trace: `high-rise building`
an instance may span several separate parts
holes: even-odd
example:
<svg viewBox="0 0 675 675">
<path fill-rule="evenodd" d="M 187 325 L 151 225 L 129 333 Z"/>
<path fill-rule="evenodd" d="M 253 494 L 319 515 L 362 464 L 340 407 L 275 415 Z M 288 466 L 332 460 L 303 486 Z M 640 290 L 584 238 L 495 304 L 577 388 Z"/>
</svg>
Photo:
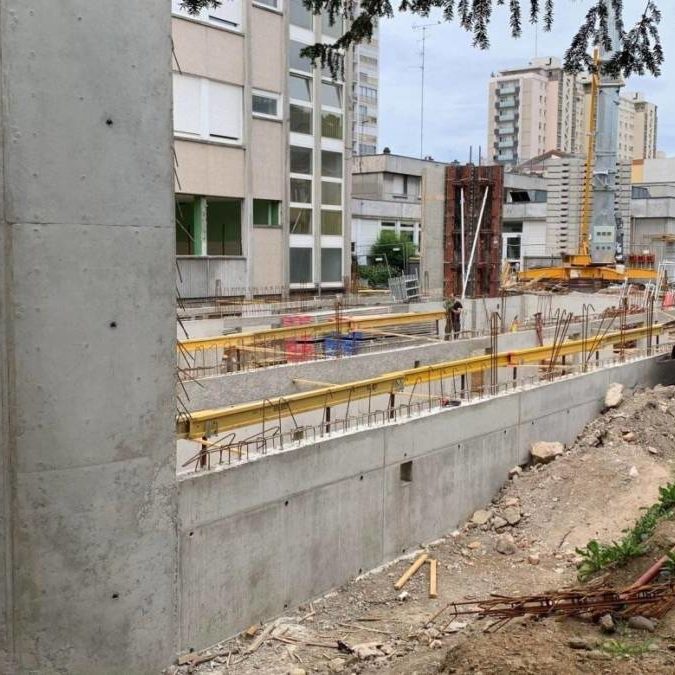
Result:
<svg viewBox="0 0 675 675">
<path fill-rule="evenodd" d="M 342 22 L 331 26 L 327 16 L 313 16 L 299 0 L 230 0 L 193 18 L 182 8 L 180 0 L 172 0 L 174 57 L 174 123 L 176 170 L 176 240 L 179 290 L 184 297 L 278 294 L 294 290 L 341 289 L 349 268 L 349 209 L 346 149 L 351 149 L 351 116 L 348 103 L 351 86 L 351 54 L 346 58 L 345 81 L 333 80 L 330 73 L 299 54 L 304 46 L 333 40 L 342 33 Z"/>
<path fill-rule="evenodd" d="M 497 164 L 514 165 L 538 156 L 553 148 L 572 153 L 581 149 L 580 124 L 582 116 L 583 93 L 574 76 L 563 71 L 559 58 L 538 58 L 532 60 L 528 66 L 501 71 L 490 78 L 489 88 L 487 156 Z"/>
<path fill-rule="evenodd" d="M 378 106 L 379 84 L 379 40 L 378 29 L 375 28 L 372 41 L 363 43 L 355 47 L 353 51 L 352 118 L 352 149 L 354 155 L 369 155 L 376 154 L 378 141 Z"/>
<path fill-rule="evenodd" d="M 553 150 L 578 155 L 585 155 L 587 149 L 590 102 L 590 78 L 584 74 L 576 76 L 564 72 L 559 58 L 539 58 L 532 60 L 528 66 L 501 71 L 490 79 L 489 89 L 487 157 L 498 164 L 516 165 Z M 646 101 L 640 93 L 624 93 L 620 100 L 618 138 L 618 159 L 623 161 L 656 157 L 657 107 Z"/>
</svg>

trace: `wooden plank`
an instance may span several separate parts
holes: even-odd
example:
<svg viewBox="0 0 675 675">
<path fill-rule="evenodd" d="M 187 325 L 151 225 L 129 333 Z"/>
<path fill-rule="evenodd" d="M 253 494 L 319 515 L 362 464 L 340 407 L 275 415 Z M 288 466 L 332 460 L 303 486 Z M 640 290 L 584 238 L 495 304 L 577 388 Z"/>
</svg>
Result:
<svg viewBox="0 0 675 675">
<path fill-rule="evenodd" d="M 437 598 L 437 559 L 429 559 L 428 561 L 430 566 L 429 573 L 429 598 Z"/>
<path fill-rule="evenodd" d="M 410 566 L 394 585 L 395 590 L 400 590 L 420 568 L 424 564 L 428 557 L 428 554 L 424 553 L 417 558 Z"/>
</svg>

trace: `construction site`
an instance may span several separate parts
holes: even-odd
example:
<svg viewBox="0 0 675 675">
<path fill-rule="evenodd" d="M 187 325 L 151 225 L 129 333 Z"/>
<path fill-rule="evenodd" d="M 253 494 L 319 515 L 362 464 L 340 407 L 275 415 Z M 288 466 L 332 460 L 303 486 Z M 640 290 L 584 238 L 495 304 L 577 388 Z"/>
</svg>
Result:
<svg viewBox="0 0 675 675">
<path fill-rule="evenodd" d="M 385 289 L 307 290 L 255 299 L 249 291 L 187 301 L 176 292 L 174 194 L 178 168 L 171 135 L 170 16 L 161 0 L 138 3 L 72 3 L 78 11 L 0 0 L 2 59 L 2 227 L 0 231 L 0 492 L 4 501 L 0 514 L 0 673 L 221 673 L 299 675 L 314 673 L 675 673 L 675 261 L 629 252 L 616 211 L 616 104 L 621 84 L 600 72 L 606 53 L 596 53 L 591 120 L 577 249 L 554 263 L 513 270 L 500 256 L 503 167 L 457 164 L 445 168 L 436 184 L 438 219 L 425 225 L 438 257 L 436 289 L 409 273 Z M 92 64 L 81 41 L 80 24 L 86 24 L 104 57 Z M 76 74 L 78 95 L 63 96 L 63 71 Z M 39 72 L 40 95 L 21 82 Z M 119 209 L 120 192 L 134 209 Z"/>
</svg>

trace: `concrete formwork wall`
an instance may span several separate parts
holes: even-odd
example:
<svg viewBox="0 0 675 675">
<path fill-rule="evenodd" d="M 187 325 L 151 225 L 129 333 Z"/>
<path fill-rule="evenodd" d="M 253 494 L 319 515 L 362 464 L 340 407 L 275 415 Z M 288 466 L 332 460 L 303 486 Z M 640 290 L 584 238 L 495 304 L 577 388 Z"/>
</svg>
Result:
<svg viewBox="0 0 675 675">
<path fill-rule="evenodd" d="M 179 480 L 180 649 L 201 648 L 340 585 L 359 573 L 392 559 L 453 529 L 500 488 L 512 466 L 527 461 L 531 441 L 554 440 L 571 443 L 579 430 L 599 412 L 608 383 L 616 380 L 630 386 L 674 381 L 671 362 L 660 363 L 654 358 L 612 368 L 440 412 L 401 424 L 375 428 L 269 456 L 228 469 Z M 401 463 L 412 461 L 412 482 L 401 481 Z"/>
<path fill-rule="evenodd" d="M 0 267 L 2 422 L 0 454 L 0 488 L 3 500 L 0 535 L 4 559 L 0 640 L 8 658 L 2 672 L 79 673 L 156 672 L 170 660 L 175 650 L 176 498 L 174 423 L 175 303 L 172 159 L 170 4 L 167 0 L 96 2 L 89 0 L 0 0 L 2 184 L 1 260 Z"/>
</svg>

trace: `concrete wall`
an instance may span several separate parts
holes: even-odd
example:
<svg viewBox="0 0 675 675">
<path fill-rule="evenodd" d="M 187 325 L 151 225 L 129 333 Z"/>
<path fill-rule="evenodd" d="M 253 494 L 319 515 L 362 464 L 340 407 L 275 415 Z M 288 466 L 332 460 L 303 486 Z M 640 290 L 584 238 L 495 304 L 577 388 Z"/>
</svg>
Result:
<svg viewBox="0 0 675 675">
<path fill-rule="evenodd" d="M 3 211 L 0 226 L 0 373 L 2 408 L 0 447 L 0 538 L 3 579 L 0 649 L 6 656 L 1 672 L 78 673 L 156 672 L 171 659 L 175 644 L 176 514 L 173 429 L 175 402 L 173 375 L 175 361 L 174 232 L 172 199 L 170 18 L 168 0 L 93 2 L 89 0 L 0 0 L 1 96 L 0 122 Z"/>
<path fill-rule="evenodd" d="M 440 412 L 408 422 L 345 435 L 226 469 L 179 479 L 180 548 L 180 649 L 201 648 L 336 587 L 359 573 L 375 567 L 454 529 L 498 490 L 512 465 L 527 462 L 530 444 L 537 440 L 558 440 L 570 444 L 581 428 L 599 412 L 608 383 L 619 380 L 628 386 L 675 381 L 672 361 L 660 366 L 655 357 Z M 400 477 L 400 464 L 412 460 L 413 480 L 405 483 Z"/>
</svg>

